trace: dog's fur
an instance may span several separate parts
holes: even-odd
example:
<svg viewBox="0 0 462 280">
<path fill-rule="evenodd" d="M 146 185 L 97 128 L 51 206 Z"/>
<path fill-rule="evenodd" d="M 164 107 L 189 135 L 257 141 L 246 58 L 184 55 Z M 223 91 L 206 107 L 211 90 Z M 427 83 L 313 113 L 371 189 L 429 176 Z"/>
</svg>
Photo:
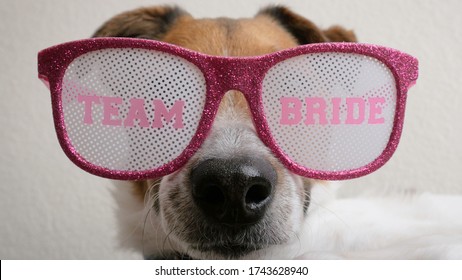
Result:
<svg viewBox="0 0 462 280">
<path fill-rule="evenodd" d="M 118 186 L 117 197 L 120 206 L 119 214 L 122 244 L 140 251 L 147 258 L 190 258 L 207 259 L 251 258 L 410 258 L 461 257 L 462 245 L 454 250 L 446 246 L 461 239 L 462 224 L 449 226 L 435 216 L 426 224 L 407 217 L 418 214 L 418 206 L 429 207 L 425 202 L 430 198 L 423 196 L 408 198 L 404 201 L 389 198 L 375 199 L 339 200 L 333 199 L 335 187 L 330 183 L 310 180 L 294 175 L 283 167 L 256 135 L 247 104 L 241 93 L 232 90 L 224 98 L 208 138 L 191 160 L 178 171 L 165 177 L 146 181 L 133 182 L 128 193 L 126 188 Z M 160 40 L 204 53 L 215 55 L 236 56 L 251 56 L 264 54 L 304 44 L 334 41 L 357 41 L 354 33 L 338 26 L 323 30 L 308 20 L 284 7 L 272 6 L 262 10 L 253 18 L 235 20 L 226 18 L 212 19 L 195 19 L 184 11 L 176 7 L 163 6 L 134 10 L 116 16 L 108 21 L 96 32 L 95 36 L 131 37 Z M 231 227 L 210 222 L 197 207 L 192 198 L 190 176 L 191 170 L 197 163 L 210 158 L 244 158 L 250 156 L 268 160 L 278 175 L 271 203 L 261 220 L 250 226 Z M 428 234 L 422 231 L 429 228 L 439 229 Z M 422 249 L 425 244 L 433 244 L 431 248 Z M 395 210 L 399 204 L 404 213 Z M 457 232 L 451 238 L 447 238 L 450 232 Z M 451 198 L 441 198 L 450 203 Z M 378 209 L 387 209 L 379 214 Z"/>
</svg>

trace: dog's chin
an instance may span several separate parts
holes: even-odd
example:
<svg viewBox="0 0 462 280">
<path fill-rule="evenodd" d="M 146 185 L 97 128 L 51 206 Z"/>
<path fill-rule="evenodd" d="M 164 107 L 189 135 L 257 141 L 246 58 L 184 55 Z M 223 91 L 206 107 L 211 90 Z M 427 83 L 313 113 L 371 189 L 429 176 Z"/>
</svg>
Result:
<svg viewBox="0 0 462 280">
<path fill-rule="evenodd" d="M 184 251 L 186 253 L 181 253 L 192 259 L 236 260 L 255 259 L 266 259 L 270 258 L 283 259 L 293 257 L 291 253 L 292 248 L 298 248 L 299 245 L 296 237 L 284 236 L 286 237 L 279 240 L 271 240 L 256 242 L 251 242 L 247 240 L 243 242 L 233 241 L 226 241 L 212 240 L 196 243 L 185 244 Z"/>
<path fill-rule="evenodd" d="M 253 225 L 246 225 L 241 227 L 220 225 L 211 226 L 209 229 L 201 229 L 210 233 L 209 238 L 198 239 L 198 242 L 193 241 L 187 245 L 187 251 L 190 256 L 202 259 L 238 259 L 255 258 L 270 246 L 281 244 L 285 243 L 291 237 L 286 234 L 280 235 L 273 234 L 269 235 L 263 233 L 265 227 L 264 223 L 258 223 Z"/>
<path fill-rule="evenodd" d="M 262 249 L 262 247 L 255 244 L 244 244 L 222 243 L 204 243 L 200 244 L 194 244 L 189 246 L 188 252 L 192 258 L 196 257 L 199 259 L 239 259 L 248 257 L 249 255 L 253 255 Z"/>
<path fill-rule="evenodd" d="M 250 225 L 237 226 L 203 223 L 201 228 L 197 230 L 196 234 L 182 235 L 172 231 L 169 237 L 170 242 L 175 242 L 179 246 L 175 246 L 181 255 L 185 255 L 192 259 L 254 259 L 261 255 L 266 255 L 264 252 L 271 246 L 283 244 L 291 238 L 287 233 L 281 235 L 277 235 L 273 232 L 272 234 L 264 234 L 267 222 L 269 221 L 265 221 Z M 266 231 L 272 231 L 267 229 Z"/>
</svg>

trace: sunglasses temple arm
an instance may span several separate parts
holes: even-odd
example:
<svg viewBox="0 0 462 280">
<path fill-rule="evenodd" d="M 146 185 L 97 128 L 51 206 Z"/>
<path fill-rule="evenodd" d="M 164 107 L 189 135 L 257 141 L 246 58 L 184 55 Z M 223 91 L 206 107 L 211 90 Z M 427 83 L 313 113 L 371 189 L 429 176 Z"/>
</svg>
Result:
<svg viewBox="0 0 462 280">
<path fill-rule="evenodd" d="M 418 78 L 419 71 L 418 70 L 418 60 L 414 58 L 413 61 L 413 66 L 411 71 L 410 74 L 411 77 L 410 78 L 407 85 L 407 89 L 408 89 L 415 85 Z"/>
<path fill-rule="evenodd" d="M 50 88 L 50 80 L 52 79 L 53 73 L 52 69 L 58 67 L 59 63 L 55 61 L 53 54 L 56 47 L 50 47 L 52 48 L 45 49 L 39 52 L 37 57 L 38 63 L 38 78 L 46 85 L 49 90 Z"/>
<path fill-rule="evenodd" d="M 44 75 L 40 74 L 38 76 L 40 80 L 44 83 L 47 88 L 50 89 L 50 84 L 48 79 L 49 78 Z"/>
<path fill-rule="evenodd" d="M 404 55 L 402 64 L 401 62 L 398 71 L 400 72 L 399 75 L 401 75 L 403 82 L 403 88 L 404 92 L 407 92 L 411 87 L 415 85 L 418 78 L 418 64 L 419 64 L 417 59 L 409 55 L 405 54 L 402 55 Z"/>
</svg>

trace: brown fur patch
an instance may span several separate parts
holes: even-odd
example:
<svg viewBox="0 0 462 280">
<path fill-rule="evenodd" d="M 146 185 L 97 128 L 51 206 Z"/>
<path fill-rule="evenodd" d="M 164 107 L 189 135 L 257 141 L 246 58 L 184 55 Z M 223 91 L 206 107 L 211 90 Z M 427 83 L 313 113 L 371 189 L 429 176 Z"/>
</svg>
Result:
<svg viewBox="0 0 462 280">
<path fill-rule="evenodd" d="M 259 15 L 267 16 L 278 22 L 282 26 L 297 39 L 299 44 L 304 44 L 328 42 L 356 42 L 357 39 L 353 31 L 344 28 L 340 26 L 333 26 L 325 30 L 321 30 L 313 23 L 307 19 L 282 6 L 271 6 L 260 11 Z"/>
<path fill-rule="evenodd" d="M 304 44 L 325 42 L 327 39 L 318 27 L 313 23 L 307 19 L 293 12 L 287 8 L 282 6 L 271 6 L 260 11 L 259 15 L 265 15 L 271 18 L 276 21 L 282 26 L 297 39 L 299 44 L 303 45 Z"/>
<path fill-rule="evenodd" d="M 279 25 L 267 17 L 258 17 L 251 19 L 246 19 L 236 20 L 223 18 L 217 19 L 194 19 L 190 17 L 182 17 L 177 20 L 163 40 L 170 43 L 178 45 L 203 53 L 221 56 L 225 55 L 230 56 L 252 56 L 265 54 L 279 50 L 296 46 L 297 44 L 293 37 L 289 34 Z"/>
<path fill-rule="evenodd" d="M 163 36 L 167 33 L 171 25 L 180 17 L 189 15 L 178 7 L 162 6 L 154 6 L 156 7 L 141 8 L 134 10 L 125 12 L 115 16 L 106 22 L 94 33 L 93 37 L 127 37 L 151 39 L 161 40 Z"/>
<path fill-rule="evenodd" d="M 333 26 L 328 29 L 324 31 L 324 33 L 329 40 L 329 41 L 334 42 L 357 42 L 357 40 L 356 36 L 352 30 L 348 30 L 340 26 Z"/>
<path fill-rule="evenodd" d="M 144 203 L 145 197 L 146 194 L 149 188 L 149 186 L 148 181 L 133 181 L 133 192 L 134 196 L 138 198 Z"/>
</svg>

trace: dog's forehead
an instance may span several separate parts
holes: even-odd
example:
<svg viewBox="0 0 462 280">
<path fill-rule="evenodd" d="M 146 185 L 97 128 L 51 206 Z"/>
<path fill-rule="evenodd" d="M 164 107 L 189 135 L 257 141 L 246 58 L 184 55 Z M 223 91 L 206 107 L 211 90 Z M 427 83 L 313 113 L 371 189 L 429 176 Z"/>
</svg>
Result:
<svg viewBox="0 0 462 280">
<path fill-rule="evenodd" d="M 251 56 L 269 53 L 279 50 L 296 46 L 297 42 L 290 33 L 272 19 L 266 16 L 258 16 L 254 18 L 244 19 L 216 18 L 218 19 L 195 19 L 189 16 L 185 16 L 178 19 L 163 38 L 164 41 L 207 54 L 223 56 Z"/>
<path fill-rule="evenodd" d="M 279 24 L 271 18 L 263 15 L 257 16 L 255 18 L 239 19 L 222 18 L 210 19 L 195 19 L 187 15 L 179 18 L 167 32 L 162 40 L 169 43 L 177 45 L 203 53 L 221 56 L 252 56 L 265 54 L 296 46 L 297 42 L 294 37 Z M 229 118 L 235 119 L 236 114 L 242 118 L 250 120 L 248 105 L 242 94 L 233 90 L 225 96 L 220 106 L 218 115 L 229 115 L 225 118 Z"/>
</svg>

